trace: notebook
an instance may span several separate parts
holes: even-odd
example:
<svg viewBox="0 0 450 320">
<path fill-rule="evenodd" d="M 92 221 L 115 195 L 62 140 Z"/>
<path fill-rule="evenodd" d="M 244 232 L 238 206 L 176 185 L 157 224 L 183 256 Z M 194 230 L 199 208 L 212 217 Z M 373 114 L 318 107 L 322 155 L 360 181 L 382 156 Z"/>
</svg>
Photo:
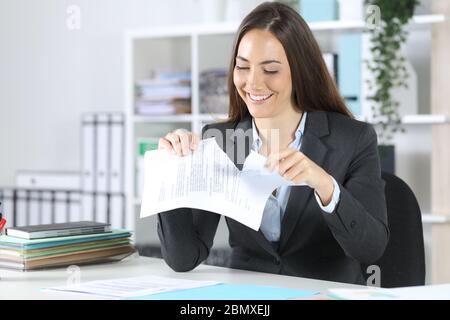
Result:
<svg viewBox="0 0 450 320">
<path fill-rule="evenodd" d="M 57 247 L 65 245 L 80 243 L 84 243 L 94 241 L 107 240 L 127 237 L 132 236 L 130 232 L 126 230 L 116 229 L 118 230 L 113 230 L 109 233 L 92 234 L 84 235 L 61 237 L 54 238 L 36 239 L 25 239 L 13 237 L 5 235 L 0 235 L 0 248 L 4 248 L 6 249 L 11 248 L 25 250 L 41 249 L 46 248 Z"/>
<path fill-rule="evenodd" d="M 57 237 L 80 235 L 102 233 L 111 232 L 111 228 L 110 224 L 90 221 L 82 221 L 78 222 L 59 223 L 51 224 L 45 224 L 29 226 L 8 228 L 6 229 L 6 233 L 8 236 L 26 239 L 37 239 Z"/>
</svg>

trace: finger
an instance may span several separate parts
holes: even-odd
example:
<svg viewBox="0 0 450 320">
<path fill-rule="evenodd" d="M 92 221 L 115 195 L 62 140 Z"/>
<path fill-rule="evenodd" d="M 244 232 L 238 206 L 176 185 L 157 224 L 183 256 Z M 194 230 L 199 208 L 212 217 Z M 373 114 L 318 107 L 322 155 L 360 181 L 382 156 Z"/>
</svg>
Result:
<svg viewBox="0 0 450 320">
<path fill-rule="evenodd" d="M 190 154 L 190 138 L 189 133 L 182 132 L 179 136 L 181 144 L 181 150 L 183 155 L 185 156 L 189 154 Z"/>
<path fill-rule="evenodd" d="M 283 174 L 283 178 L 287 179 L 288 180 L 294 180 L 297 176 L 301 174 L 305 171 L 305 167 L 304 163 L 300 162 L 293 166 Z"/>
<path fill-rule="evenodd" d="M 283 176 L 286 172 L 287 171 L 296 164 L 300 162 L 302 159 L 301 155 L 297 152 L 291 154 L 279 162 L 278 169 L 278 173 Z"/>
<path fill-rule="evenodd" d="M 171 144 L 173 149 L 178 156 L 181 156 L 182 154 L 181 145 L 179 136 L 173 133 L 168 133 L 165 138 L 170 141 Z"/>
<path fill-rule="evenodd" d="M 165 149 L 170 152 L 170 151 L 174 150 L 173 149 L 170 142 L 166 139 L 164 138 L 160 138 L 159 141 L 158 145 L 158 149 Z"/>
<path fill-rule="evenodd" d="M 271 154 L 268 158 L 266 165 L 269 171 L 273 171 L 274 169 L 278 169 L 279 161 L 282 159 L 287 157 L 291 154 L 295 152 L 298 152 L 298 149 L 292 148 L 288 148 L 282 151 L 283 152 Z"/>
<path fill-rule="evenodd" d="M 198 135 L 194 133 L 192 133 L 191 136 L 191 150 L 195 151 L 197 149 L 200 139 Z"/>
<path fill-rule="evenodd" d="M 302 170 L 302 171 L 291 179 L 289 180 L 295 183 L 296 185 L 301 184 L 308 185 L 307 180 L 307 172 L 304 170 Z"/>
</svg>

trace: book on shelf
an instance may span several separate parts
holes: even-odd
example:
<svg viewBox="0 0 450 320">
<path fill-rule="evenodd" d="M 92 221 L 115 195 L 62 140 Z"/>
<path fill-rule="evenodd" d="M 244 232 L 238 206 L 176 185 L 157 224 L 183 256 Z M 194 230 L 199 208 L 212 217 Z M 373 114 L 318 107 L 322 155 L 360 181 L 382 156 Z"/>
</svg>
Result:
<svg viewBox="0 0 450 320">
<path fill-rule="evenodd" d="M 179 86 L 161 87 L 153 86 L 151 87 L 141 87 L 137 88 L 137 96 L 142 100 L 152 100 L 150 101 L 157 100 L 155 101 L 162 100 L 170 100 L 179 98 L 184 99 L 189 99 L 191 96 L 191 90 L 190 86 Z"/>
<path fill-rule="evenodd" d="M 191 103 L 190 99 L 178 98 L 173 98 L 166 100 L 152 100 L 138 99 L 136 102 L 136 113 L 143 115 L 161 115 L 182 114 L 191 113 Z"/>
<path fill-rule="evenodd" d="M 180 70 L 158 70 L 157 72 L 156 70 L 154 77 L 159 80 L 169 80 L 186 81 L 190 81 L 191 79 L 191 73 L 190 71 Z"/>
<path fill-rule="evenodd" d="M 6 233 L 8 236 L 26 239 L 35 239 L 56 237 L 76 235 L 111 232 L 111 228 L 110 224 L 91 221 L 82 221 L 78 222 L 71 222 L 63 223 L 45 224 L 28 226 L 7 228 Z"/>
<path fill-rule="evenodd" d="M 135 101 L 134 105 L 136 114 L 147 115 L 166 115 L 187 113 L 191 113 L 191 98 L 192 94 L 191 83 L 191 77 L 190 72 L 180 72 L 173 71 L 169 72 L 158 72 L 154 78 L 138 80 L 135 84 Z"/>
</svg>

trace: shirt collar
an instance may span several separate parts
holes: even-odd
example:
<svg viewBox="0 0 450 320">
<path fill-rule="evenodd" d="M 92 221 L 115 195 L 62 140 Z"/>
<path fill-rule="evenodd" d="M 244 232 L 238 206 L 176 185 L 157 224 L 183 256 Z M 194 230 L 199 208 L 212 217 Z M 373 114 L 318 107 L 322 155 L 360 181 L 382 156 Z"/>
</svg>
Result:
<svg viewBox="0 0 450 320">
<path fill-rule="evenodd" d="M 298 148 L 300 144 L 302 136 L 303 136 L 305 128 L 306 122 L 307 113 L 305 110 L 295 133 L 295 139 L 291 142 L 290 147 Z M 253 118 L 252 120 L 252 130 L 253 138 L 252 149 L 255 151 L 259 152 L 260 149 L 262 145 L 262 141 L 258 134 L 257 128 Z"/>
</svg>

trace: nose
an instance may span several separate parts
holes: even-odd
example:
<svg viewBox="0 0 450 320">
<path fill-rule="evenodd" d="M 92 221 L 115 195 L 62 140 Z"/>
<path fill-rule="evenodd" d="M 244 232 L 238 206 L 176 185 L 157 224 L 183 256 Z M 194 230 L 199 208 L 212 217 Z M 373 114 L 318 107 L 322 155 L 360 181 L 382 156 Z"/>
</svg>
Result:
<svg viewBox="0 0 450 320">
<path fill-rule="evenodd" d="M 263 82 L 262 78 L 254 68 L 251 70 L 250 70 L 247 81 L 248 87 L 253 90 L 263 89 Z"/>
</svg>

